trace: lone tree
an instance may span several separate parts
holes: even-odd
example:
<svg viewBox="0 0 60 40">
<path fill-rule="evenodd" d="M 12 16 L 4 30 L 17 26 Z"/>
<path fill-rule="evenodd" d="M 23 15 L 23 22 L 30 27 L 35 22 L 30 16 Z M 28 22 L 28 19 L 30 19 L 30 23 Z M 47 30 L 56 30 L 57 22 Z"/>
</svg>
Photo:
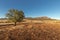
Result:
<svg viewBox="0 0 60 40">
<path fill-rule="evenodd" d="M 14 9 L 10 9 L 6 15 L 7 18 L 13 22 L 14 22 L 15 27 L 17 22 L 21 22 L 25 16 L 24 17 L 24 13 L 25 12 Z"/>
</svg>

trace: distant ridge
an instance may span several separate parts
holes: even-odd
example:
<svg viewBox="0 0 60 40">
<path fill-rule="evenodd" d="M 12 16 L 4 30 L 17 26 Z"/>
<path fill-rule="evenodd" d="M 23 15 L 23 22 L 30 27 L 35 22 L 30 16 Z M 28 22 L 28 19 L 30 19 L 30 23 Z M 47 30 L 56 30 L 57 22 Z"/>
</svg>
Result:
<svg viewBox="0 0 60 40">
<path fill-rule="evenodd" d="M 41 16 L 43 17 L 36 17 L 36 19 L 52 19 L 46 16 Z"/>
<path fill-rule="evenodd" d="M 41 16 L 43 17 L 36 17 L 34 18 L 30 17 L 25 18 L 27 19 L 38 20 L 55 20 L 57 19 L 52 19 L 52 18 L 45 16 Z"/>
<path fill-rule="evenodd" d="M 0 20 L 6 20 L 8 18 L 0 18 Z"/>
<path fill-rule="evenodd" d="M 23 18 L 26 19 L 37 20 L 56 20 L 58 19 L 53 19 L 49 17 L 45 16 L 41 16 L 43 17 L 34 17 L 36 18 L 29 17 Z M 0 20 L 7 20 L 7 18 L 0 18 Z"/>
</svg>

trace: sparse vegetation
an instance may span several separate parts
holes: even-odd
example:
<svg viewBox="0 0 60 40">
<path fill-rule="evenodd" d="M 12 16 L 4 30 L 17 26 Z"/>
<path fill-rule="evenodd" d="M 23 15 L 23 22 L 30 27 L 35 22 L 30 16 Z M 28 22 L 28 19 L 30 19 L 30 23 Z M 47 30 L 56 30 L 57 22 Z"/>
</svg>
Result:
<svg viewBox="0 0 60 40">
<path fill-rule="evenodd" d="M 51 21 L 47 23 L 42 22 L 44 23 L 20 23 L 19 25 L 15 26 L 12 25 L 8 26 L 10 25 L 5 26 L 1 26 L 0 29 L 0 40 L 60 40 L 60 23 L 53 22 Z M 50 23 L 52 22 L 52 24 Z"/>
</svg>

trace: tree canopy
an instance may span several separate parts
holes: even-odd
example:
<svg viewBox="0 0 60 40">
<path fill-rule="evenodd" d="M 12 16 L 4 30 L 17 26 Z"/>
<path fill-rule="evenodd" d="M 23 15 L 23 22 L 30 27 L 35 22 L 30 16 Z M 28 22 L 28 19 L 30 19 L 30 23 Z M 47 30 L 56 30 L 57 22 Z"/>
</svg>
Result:
<svg viewBox="0 0 60 40">
<path fill-rule="evenodd" d="M 15 9 L 11 9 L 7 11 L 9 12 L 6 14 L 6 17 L 10 20 L 15 23 L 15 26 L 17 22 L 21 22 L 25 16 L 24 17 L 24 13 L 25 12 L 21 11 Z"/>
</svg>

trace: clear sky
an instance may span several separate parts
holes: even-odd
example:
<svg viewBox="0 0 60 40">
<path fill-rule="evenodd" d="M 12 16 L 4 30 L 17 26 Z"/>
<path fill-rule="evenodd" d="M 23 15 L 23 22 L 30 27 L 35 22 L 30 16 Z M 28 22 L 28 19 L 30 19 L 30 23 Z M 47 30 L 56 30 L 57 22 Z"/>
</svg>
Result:
<svg viewBox="0 0 60 40">
<path fill-rule="evenodd" d="M 15 8 L 13 9 L 23 10 L 25 14 L 26 17 L 34 17 L 47 16 L 53 18 L 55 18 L 60 19 L 60 0 L 0 0 L 0 17 L 5 17 L 5 15 L 8 11 L 10 9 Z"/>
</svg>

